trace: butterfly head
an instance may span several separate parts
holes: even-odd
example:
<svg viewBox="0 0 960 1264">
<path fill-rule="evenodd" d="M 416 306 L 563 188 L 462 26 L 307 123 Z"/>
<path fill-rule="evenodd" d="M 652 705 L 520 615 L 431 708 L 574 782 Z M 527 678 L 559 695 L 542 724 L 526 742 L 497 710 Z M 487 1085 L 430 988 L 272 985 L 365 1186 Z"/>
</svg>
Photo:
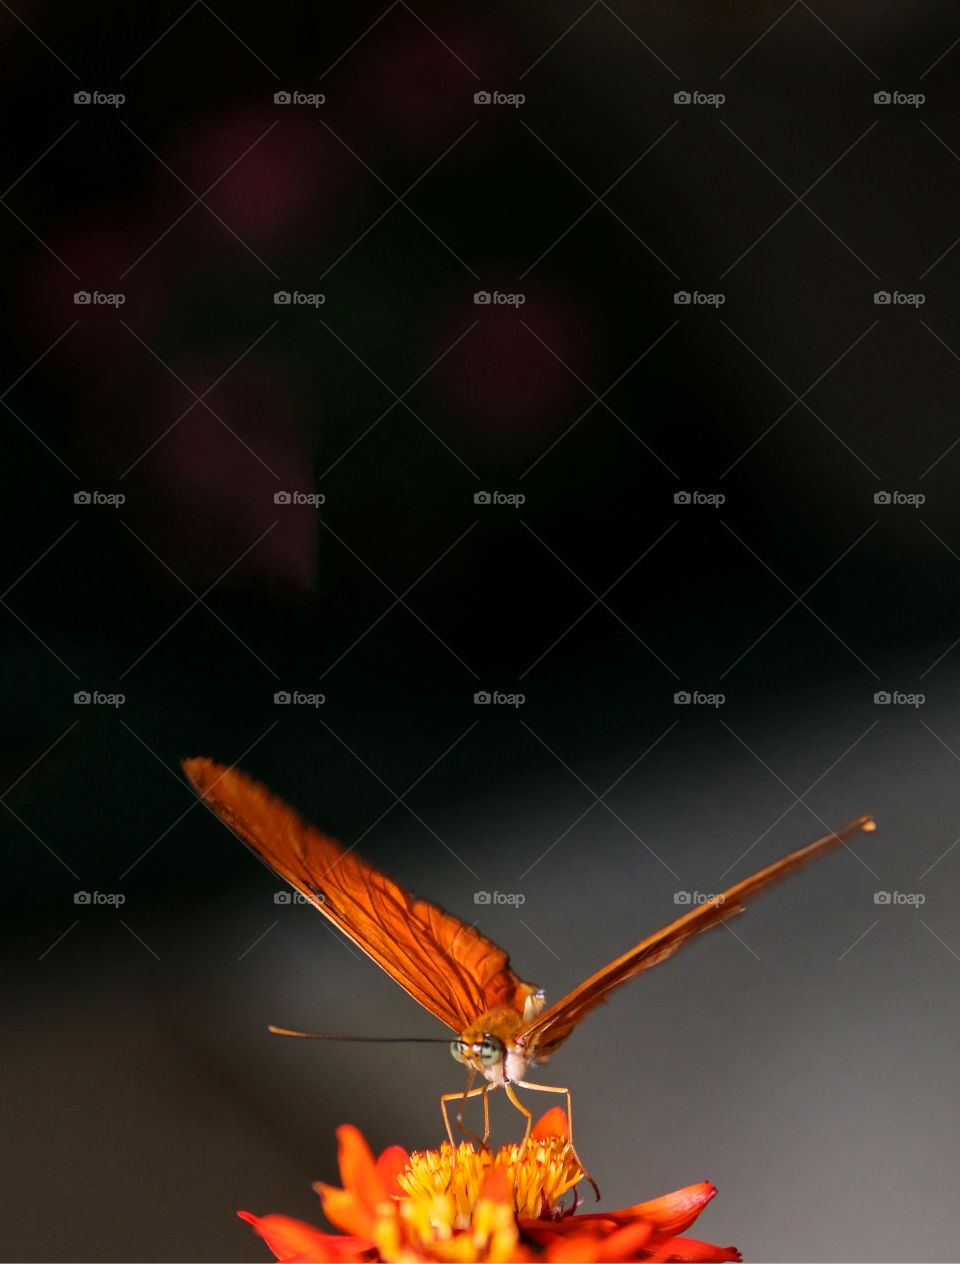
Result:
<svg viewBox="0 0 960 1264">
<path fill-rule="evenodd" d="M 485 1013 L 450 1043 L 450 1050 L 454 1059 L 464 1064 L 473 1072 L 478 1072 L 490 1083 L 496 1086 L 521 1079 L 531 1057 L 516 1042 L 524 1021 L 522 1014 L 509 1007 L 494 1007 Z"/>
<path fill-rule="evenodd" d="M 504 1057 L 504 1046 L 498 1038 L 488 1033 L 483 1033 L 477 1040 L 461 1037 L 451 1041 L 450 1048 L 451 1054 L 455 1060 L 484 1072 L 500 1063 Z"/>
</svg>

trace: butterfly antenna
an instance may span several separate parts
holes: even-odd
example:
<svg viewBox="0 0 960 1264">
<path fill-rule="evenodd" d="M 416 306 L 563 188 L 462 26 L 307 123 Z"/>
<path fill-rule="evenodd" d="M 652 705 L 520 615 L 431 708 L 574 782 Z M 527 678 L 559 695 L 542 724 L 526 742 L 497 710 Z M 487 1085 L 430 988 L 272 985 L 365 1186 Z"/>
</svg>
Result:
<svg viewBox="0 0 960 1264">
<path fill-rule="evenodd" d="M 363 1036 L 321 1033 L 290 1029 L 270 1025 L 267 1030 L 271 1033 L 284 1036 L 342 1042 L 365 1043 L 426 1043 L 449 1044 L 449 1040 L 444 1038 Z"/>
</svg>

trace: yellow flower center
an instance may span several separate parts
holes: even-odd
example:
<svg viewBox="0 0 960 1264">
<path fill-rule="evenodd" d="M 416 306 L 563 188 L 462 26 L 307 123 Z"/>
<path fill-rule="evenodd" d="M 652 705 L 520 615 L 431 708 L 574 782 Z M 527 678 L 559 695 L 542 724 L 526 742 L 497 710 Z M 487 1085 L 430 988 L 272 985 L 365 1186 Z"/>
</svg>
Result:
<svg viewBox="0 0 960 1264">
<path fill-rule="evenodd" d="M 503 1168 L 515 1196 L 516 1213 L 522 1218 L 537 1218 L 545 1208 L 552 1209 L 563 1195 L 580 1181 L 583 1175 L 566 1140 L 555 1135 L 523 1144 L 507 1144 L 495 1152 L 474 1149 L 471 1144 L 461 1143 L 455 1150 L 446 1142 L 437 1150 L 411 1153 L 408 1167 L 397 1179 L 408 1199 L 402 1200 L 402 1215 L 419 1221 L 423 1217 L 433 1237 L 468 1228 L 478 1229 L 481 1211 L 486 1219 L 483 1228 L 492 1227 L 493 1210 L 485 1207 L 487 1200 L 478 1201 L 484 1178 L 491 1167 Z M 512 1221 L 513 1207 L 506 1209 Z M 409 1202 L 409 1211 L 403 1204 Z"/>
</svg>

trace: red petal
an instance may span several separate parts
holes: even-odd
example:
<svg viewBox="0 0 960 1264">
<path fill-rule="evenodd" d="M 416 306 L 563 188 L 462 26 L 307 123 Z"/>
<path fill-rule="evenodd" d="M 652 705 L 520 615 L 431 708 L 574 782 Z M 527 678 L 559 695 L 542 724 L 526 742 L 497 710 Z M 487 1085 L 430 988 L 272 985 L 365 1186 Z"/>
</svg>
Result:
<svg viewBox="0 0 960 1264">
<path fill-rule="evenodd" d="M 522 1232 L 536 1241 L 546 1243 L 567 1236 L 589 1235 L 598 1238 L 611 1234 L 621 1227 L 620 1223 L 612 1217 L 598 1213 L 593 1215 L 570 1215 L 557 1220 L 522 1218 L 518 1222 Z"/>
<path fill-rule="evenodd" d="M 627 1214 L 651 1221 L 660 1233 L 677 1234 L 689 1227 L 717 1193 L 716 1187 L 705 1181 L 681 1189 L 647 1202 L 635 1205 L 613 1214 L 618 1216 Z"/>
<path fill-rule="evenodd" d="M 347 1234 L 368 1240 L 372 1227 L 373 1217 L 353 1192 L 317 1182 L 313 1187 L 320 1196 L 324 1214 L 329 1221 Z"/>
<path fill-rule="evenodd" d="M 338 1228 L 349 1234 L 369 1238 L 373 1216 L 378 1205 L 387 1199 L 389 1195 L 383 1176 L 374 1161 L 372 1153 L 366 1141 L 358 1129 L 351 1125 L 343 1125 L 337 1129 L 339 1147 L 338 1157 L 343 1190 L 320 1182 L 313 1185 L 321 1198 L 325 1215 Z M 392 1160 L 388 1157 L 383 1171 L 388 1171 Z"/>
<path fill-rule="evenodd" d="M 616 1263 L 640 1258 L 639 1253 L 648 1244 L 653 1232 L 652 1225 L 644 1223 L 629 1224 L 605 1238 L 596 1250 L 596 1260 Z M 646 1251 L 642 1252 L 646 1259 Z"/>
<path fill-rule="evenodd" d="M 353 1192 L 371 1214 L 388 1195 L 377 1172 L 375 1162 L 369 1146 L 360 1131 L 352 1125 L 342 1125 L 337 1130 L 339 1147 L 338 1154 L 339 1167 L 344 1189 Z"/>
<path fill-rule="evenodd" d="M 562 1107 L 556 1106 L 547 1111 L 537 1123 L 533 1129 L 531 1135 L 534 1140 L 542 1140 L 552 1136 L 560 1137 L 565 1140 L 569 1138 L 569 1132 L 566 1112 Z"/>
<path fill-rule="evenodd" d="M 658 1261 L 675 1261 L 684 1264 L 696 1264 L 727 1261 L 742 1261 L 742 1256 L 734 1246 L 720 1247 L 691 1238 L 674 1237 L 661 1244 L 649 1258 Z"/>
<path fill-rule="evenodd" d="M 620 1209 L 604 1212 L 582 1213 L 569 1218 L 576 1223 L 590 1221 L 613 1221 L 620 1224 L 626 1224 L 634 1220 L 644 1220 L 654 1224 L 658 1235 L 672 1235 L 689 1227 L 707 1204 L 716 1194 L 716 1188 L 708 1182 L 702 1182 L 646 1202 Z"/>
<path fill-rule="evenodd" d="M 502 1167 L 498 1166 L 489 1168 L 485 1175 L 479 1192 L 478 1199 L 486 1199 L 500 1203 L 513 1203 L 513 1194 L 512 1185 L 508 1178 L 506 1170 Z"/>
<path fill-rule="evenodd" d="M 548 1245 L 544 1258 L 554 1264 L 591 1264 L 599 1258 L 596 1252 L 599 1244 L 597 1240 L 587 1235 L 571 1235 L 567 1237 L 556 1237 Z"/>
<path fill-rule="evenodd" d="M 372 1245 L 368 1240 L 324 1234 L 305 1222 L 279 1215 L 258 1216 L 239 1210 L 238 1216 L 249 1223 L 263 1239 L 278 1261 L 288 1264 L 327 1264 L 362 1260 L 370 1250 Z"/>
<path fill-rule="evenodd" d="M 409 1165 L 409 1157 L 407 1151 L 398 1144 L 387 1148 L 376 1161 L 375 1167 L 377 1175 L 387 1196 L 402 1193 L 397 1178 Z"/>
<path fill-rule="evenodd" d="M 596 1220 L 579 1228 L 576 1223 L 579 1217 L 571 1217 L 565 1221 L 554 1222 L 540 1231 L 530 1232 L 526 1226 L 532 1222 L 521 1221 L 521 1229 L 546 1249 L 546 1258 L 551 1261 L 577 1263 L 584 1261 L 623 1264 L 627 1261 L 650 1258 L 647 1249 L 654 1232 L 652 1224 L 639 1222 L 621 1227 L 611 1220 L 604 1224 Z M 563 1232 L 554 1232 L 562 1226 Z"/>
</svg>

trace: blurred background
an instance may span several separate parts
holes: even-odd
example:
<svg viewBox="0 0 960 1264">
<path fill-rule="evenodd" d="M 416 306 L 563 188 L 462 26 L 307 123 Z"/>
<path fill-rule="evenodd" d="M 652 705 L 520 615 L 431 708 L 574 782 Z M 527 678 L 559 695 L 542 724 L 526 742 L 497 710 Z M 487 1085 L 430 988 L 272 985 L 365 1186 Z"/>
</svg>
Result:
<svg viewBox="0 0 960 1264">
<path fill-rule="evenodd" d="M 198 753 L 245 768 L 323 828 L 508 947 L 518 972 L 557 997 L 682 908 L 866 810 L 881 828 L 777 890 L 594 1013 L 539 1078 L 574 1088 L 580 1147 L 612 1208 L 708 1177 L 721 1191 L 695 1232 L 759 1260 L 952 1260 L 955 1243 L 960 831 L 960 588 L 958 239 L 960 14 L 944 0 L 902 5 L 605 1 L 472 7 L 417 0 L 330 7 L 195 2 L 154 8 L 16 0 L 2 6 L 4 340 L 2 815 L 7 858 L 3 1259 L 263 1260 L 266 1249 L 234 1215 L 237 1207 L 320 1219 L 311 1181 L 336 1179 L 334 1126 L 351 1120 L 374 1145 L 432 1146 L 442 1138 L 437 1098 L 463 1081 L 443 1047 L 320 1047 L 267 1036 L 268 1022 L 361 1034 L 440 1035 L 437 1024 L 309 909 L 277 901 L 281 885 L 191 799 L 178 760 Z M 497 1103 L 498 1137 L 515 1136 L 517 1116 Z"/>
</svg>

